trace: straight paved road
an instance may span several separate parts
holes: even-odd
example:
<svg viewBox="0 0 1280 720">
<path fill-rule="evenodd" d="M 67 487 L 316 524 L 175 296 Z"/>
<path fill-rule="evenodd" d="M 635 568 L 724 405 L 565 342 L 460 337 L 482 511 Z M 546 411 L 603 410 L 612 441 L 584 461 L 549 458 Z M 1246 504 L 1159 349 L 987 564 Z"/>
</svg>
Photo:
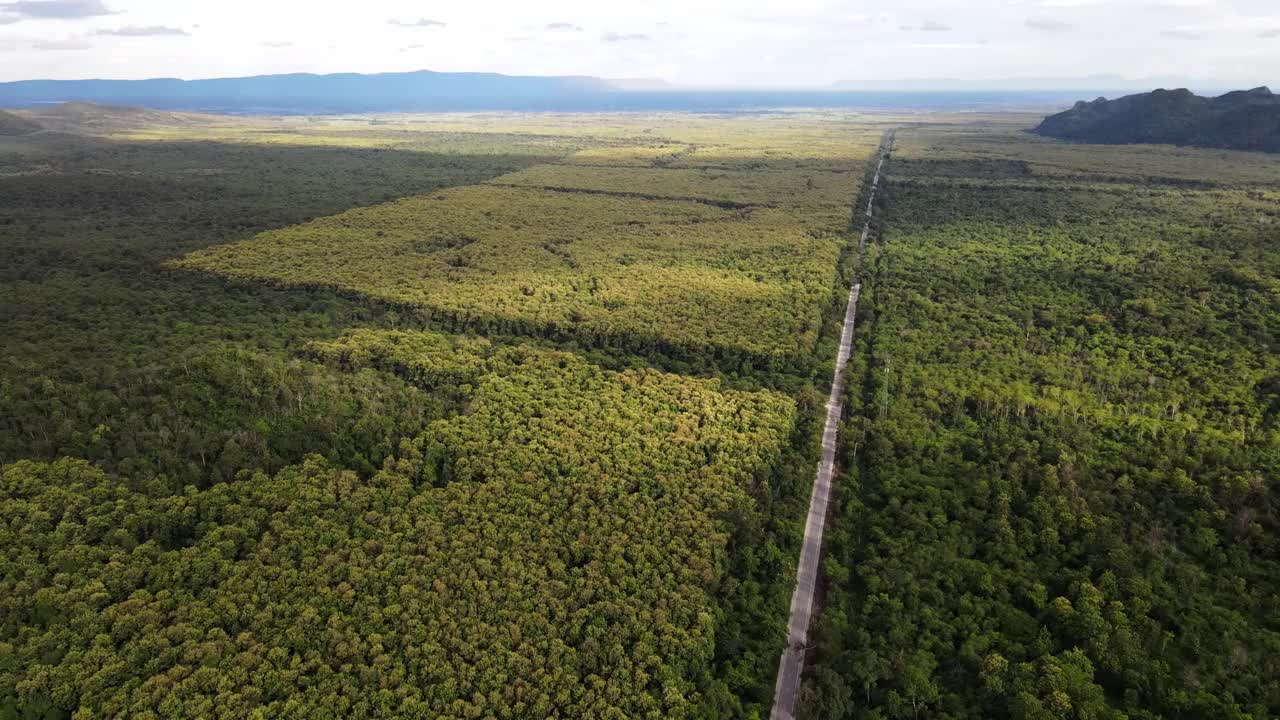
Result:
<svg viewBox="0 0 1280 720">
<path fill-rule="evenodd" d="M 812 617 L 818 571 L 835 461 L 838 424 L 841 416 L 845 379 L 845 370 L 849 357 L 861 284 L 855 283 L 850 289 L 832 384 L 826 408 L 826 416 L 822 442 L 823 451 L 812 492 L 806 523 L 805 533 L 790 610 L 787 645 L 781 656 L 770 720 L 793 720 L 807 650 L 808 632 Z M 891 135 L 882 150 L 870 191 L 866 214 L 867 218 L 859 246 L 864 246 L 870 232 L 873 202 L 879 186 L 880 173 L 892 141 Z"/>
</svg>

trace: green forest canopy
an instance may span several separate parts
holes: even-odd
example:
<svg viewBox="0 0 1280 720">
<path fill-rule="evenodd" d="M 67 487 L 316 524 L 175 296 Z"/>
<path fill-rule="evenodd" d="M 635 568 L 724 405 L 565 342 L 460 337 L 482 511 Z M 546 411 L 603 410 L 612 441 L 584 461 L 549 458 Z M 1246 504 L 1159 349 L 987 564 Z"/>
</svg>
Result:
<svg viewBox="0 0 1280 720">
<path fill-rule="evenodd" d="M 715 384 L 644 370 L 619 373 L 596 368 L 569 354 L 490 346 L 427 334 L 365 331 L 310 350 L 352 369 L 367 364 L 403 366 L 416 382 L 465 394 L 469 410 L 404 441 L 380 471 L 365 479 L 314 457 L 273 475 L 262 473 L 178 495 L 144 493 L 82 462 L 18 463 L 3 470 L 3 634 L 0 675 L 9 708 L 80 707 L 95 715 L 141 717 L 221 715 L 280 717 L 687 717 L 698 702 L 698 683 L 710 667 L 718 617 L 712 594 L 725 573 L 729 518 L 751 513 L 749 484 L 776 463 L 794 420 L 794 403 L 768 393 L 719 392 Z"/>
<path fill-rule="evenodd" d="M 283 717 L 426 716 L 747 717 L 766 712 L 814 449 L 820 363 L 798 351 L 828 341 L 837 256 L 848 233 L 836 223 L 811 233 L 800 188 L 837 216 L 832 187 L 855 193 L 876 133 L 831 121 L 601 118 L 494 127 L 487 120 L 374 123 L 345 119 L 191 123 L 146 113 L 84 128 L 105 138 L 47 134 L 3 145 L 0 185 L 13 203 L 0 218 L 6 301 L 23 311 L 3 318 L 3 443 L 3 617 L 0 634 L 0 713 L 34 717 L 206 715 Z M 585 262 L 614 261 L 617 227 L 638 238 L 612 270 L 702 323 L 684 346 L 662 334 L 681 331 L 642 290 L 630 290 L 655 332 L 638 343 L 601 339 L 589 332 L 547 338 L 538 323 L 463 323 L 340 287 L 233 281 L 172 265 L 193 252 L 419 202 L 458 184 L 459 197 L 487 198 L 473 224 L 486 232 L 510 232 L 483 212 L 515 225 L 564 206 L 561 236 L 533 237 L 559 283 L 577 260 L 561 246 L 571 235 Z M 655 170 L 678 164 L 698 168 L 670 175 L 755 193 L 748 202 L 617 197 L 605 186 L 564 193 L 478 184 L 535 164 L 637 163 Z M 664 264 L 677 248 L 702 265 L 694 274 L 735 307 L 758 308 L 746 320 L 673 294 L 669 285 L 625 269 L 632 263 Z M 453 255 L 484 240 L 432 235 L 415 253 Z M 742 350 L 725 344 L 729 322 L 769 339 Z M 724 380 L 659 373 L 648 365 L 696 369 Z M 440 333 L 449 326 L 484 332 L 485 338 Z M 733 164 L 731 176 L 698 163 Z M 661 226 L 675 214 L 688 226 Z"/>
<path fill-rule="evenodd" d="M 1111 149 L 1071 148 L 990 132 L 903 131 L 888 173 L 884 243 L 872 260 L 845 443 L 849 474 L 826 572 L 832 589 L 806 694 L 806 718 L 1268 718 L 1280 713 L 1280 513 L 1273 481 L 1280 473 L 1280 211 L 1273 184 L 1254 185 L 1210 153 L 1144 149 L 1106 173 Z M 1275 172 L 1275 160 L 1256 160 L 1248 171 Z M 1202 190 L 1170 177 L 1199 177 Z"/>
</svg>

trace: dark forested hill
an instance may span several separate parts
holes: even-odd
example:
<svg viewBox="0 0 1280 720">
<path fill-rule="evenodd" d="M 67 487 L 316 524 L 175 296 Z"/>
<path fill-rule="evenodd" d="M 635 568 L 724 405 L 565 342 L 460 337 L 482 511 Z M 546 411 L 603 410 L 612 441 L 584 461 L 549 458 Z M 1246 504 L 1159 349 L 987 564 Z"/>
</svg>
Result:
<svg viewBox="0 0 1280 720">
<path fill-rule="evenodd" d="M 42 129 L 40 125 L 32 121 L 9 112 L 0 111 L 0 136 L 8 136 L 25 135 Z"/>
<path fill-rule="evenodd" d="M 146 128 L 186 129 L 204 126 L 225 125 L 233 121 L 223 116 L 155 110 L 147 108 L 107 105 L 88 102 L 67 102 L 58 104 L 45 104 L 29 109 L 1 113 L 33 128 L 80 135 L 102 135 L 117 132 L 137 131 Z M 5 120 L 0 120 L 1 127 Z"/>
<path fill-rule="evenodd" d="M 1280 98 L 1264 86 L 1252 90 L 1232 92 L 1215 98 L 1200 97 L 1185 89 L 1161 90 L 1109 100 L 1100 98 L 1091 102 L 1080 101 L 1070 110 L 1048 117 L 1034 130 L 1037 134 L 1064 139 L 1098 143 L 1159 143 L 1276 152 L 1280 152 Z"/>
</svg>

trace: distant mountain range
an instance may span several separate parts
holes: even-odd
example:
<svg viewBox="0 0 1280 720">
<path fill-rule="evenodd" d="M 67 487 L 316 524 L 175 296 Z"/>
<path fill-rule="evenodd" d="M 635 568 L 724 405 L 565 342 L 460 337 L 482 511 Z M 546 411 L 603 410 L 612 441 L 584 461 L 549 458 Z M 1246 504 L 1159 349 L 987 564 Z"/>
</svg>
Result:
<svg viewBox="0 0 1280 720">
<path fill-rule="evenodd" d="M 86 102 L 166 108 L 228 109 L 241 112 L 287 110 L 311 112 L 385 111 L 448 104 L 464 107 L 479 101 L 503 100 L 515 104 L 536 99 L 549 99 L 617 92 L 639 83 L 652 85 L 655 81 L 613 81 L 581 76 L 511 76 L 489 73 L 447 73 L 421 71 L 398 73 L 362 74 L 293 74 L 195 80 L 170 79 L 128 80 L 34 80 L 0 83 L 0 106 L 20 107 L 63 102 Z"/>
<path fill-rule="evenodd" d="M 976 90 L 919 87 L 842 89 L 730 89 L 677 87 L 658 79 L 606 79 L 582 76 L 512 76 L 489 73 L 418 72 L 367 74 L 295 74 L 197 80 L 163 79 L 139 80 L 35 80 L 0 83 L 0 108 L 32 108 L 59 103 L 76 102 L 170 110 L 240 114 L 323 114 L 389 112 L 484 111 L 662 111 L 751 112 L 781 108 L 894 108 L 899 109 L 1040 108 L 1057 106 L 1081 91 L 1029 91 L 1019 88 Z"/>
<path fill-rule="evenodd" d="M 1280 98 L 1264 86 L 1252 90 L 1231 92 L 1214 98 L 1200 97 L 1185 89 L 1161 90 L 1109 100 L 1102 98 L 1089 102 L 1078 102 L 1069 110 L 1046 118 L 1033 132 L 1045 136 L 1084 142 L 1113 144 L 1136 143 L 1155 143 L 1280 152 Z"/>
</svg>

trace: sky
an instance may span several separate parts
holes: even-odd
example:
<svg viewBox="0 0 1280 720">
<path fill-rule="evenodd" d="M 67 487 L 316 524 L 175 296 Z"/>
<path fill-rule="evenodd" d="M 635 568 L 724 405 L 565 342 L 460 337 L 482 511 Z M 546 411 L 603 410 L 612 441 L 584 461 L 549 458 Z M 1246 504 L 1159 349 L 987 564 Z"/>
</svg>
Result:
<svg viewBox="0 0 1280 720">
<path fill-rule="evenodd" d="M 1216 90 L 1270 84 L 1280 72 L 1280 0 L 644 0 L 638 3 L 591 0 L 476 0 L 441 2 L 394 0 L 216 0 L 0 0 L 0 80 L 177 77 L 189 79 L 289 72 L 481 71 L 531 75 L 589 75 L 612 78 L 660 78 L 679 85 L 707 87 L 885 87 L 906 79 L 953 80 L 978 87 L 1005 78 L 1057 79 L 1070 86 L 1074 79 L 1108 74 L 1112 83 L 1164 79 Z"/>
</svg>

